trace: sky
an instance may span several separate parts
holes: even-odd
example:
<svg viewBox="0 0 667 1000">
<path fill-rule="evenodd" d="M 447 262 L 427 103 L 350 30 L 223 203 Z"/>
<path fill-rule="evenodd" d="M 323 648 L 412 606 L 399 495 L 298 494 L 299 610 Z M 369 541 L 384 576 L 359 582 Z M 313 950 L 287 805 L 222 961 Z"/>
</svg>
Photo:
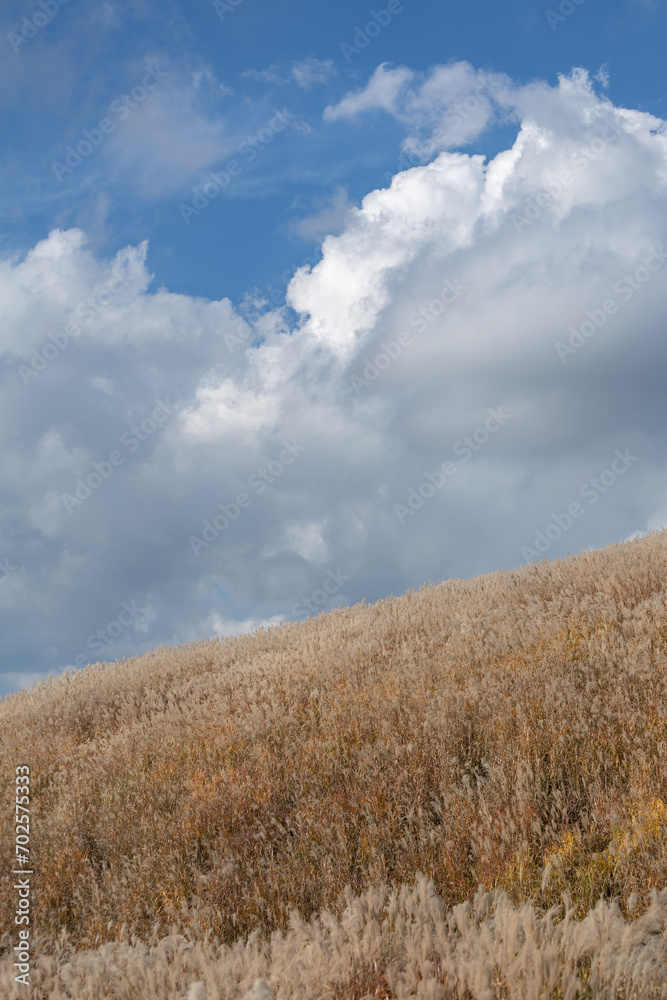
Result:
<svg viewBox="0 0 667 1000">
<path fill-rule="evenodd" d="M 370 603 L 432 582 L 520 566 L 618 542 L 667 526 L 664 333 L 667 298 L 667 143 L 664 46 L 667 14 L 661 0 L 588 0 L 428 3 L 423 0 L 382 0 L 374 7 L 349 0 L 193 0 L 189 5 L 161 0 L 7 0 L 0 14 L 0 469 L 0 693 L 3 697 L 45 678 L 154 649 L 293 622 L 365 600 Z"/>
</svg>

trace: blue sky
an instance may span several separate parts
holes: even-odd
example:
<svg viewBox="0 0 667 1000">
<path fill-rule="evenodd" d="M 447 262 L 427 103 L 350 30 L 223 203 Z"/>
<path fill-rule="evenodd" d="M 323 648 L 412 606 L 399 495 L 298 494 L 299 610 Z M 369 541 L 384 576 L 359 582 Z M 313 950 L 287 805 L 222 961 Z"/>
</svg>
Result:
<svg viewBox="0 0 667 1000">
<path fill-rule="evenodd" d="M 0 113 L 2 117 L 0 268 L 3 495 L 0 504 L 0 695 L 68 668 L 215 634 L 228 634 L 406 590 L 428 581 L 524 564 L 540 537 L 549 558 L 664 526 L 666 513 L 664 460 L 665 134 L 664 4 L 643 0 L 430 4 L 416 0 L 369 6 L 351 2 L 105 2 L 5 3 L 0 22 Z"/>
<path fill-rule="evenodd" d="M 321 211 L 339 186 L 353 204 L 408 162 L 400 153 L 401 132 L 389 115 L 379 114 L 353 127 L 323 123 L 322 109 L 365 81 L 383 61 L 421 71 L 456 59 L 509 75 L 518 84 L 541 78 L 554 85 L 559 74 L 579 65 L 594 73 L 604 64 L 609 70 L 609 99 L 659 115 L 664 110 L 665 76 L 661 58 L 666 16 L 662 5 L 623 0 L 609 3 L 587 0 L 565 18 L 554 4 L 512 3 L 427 4 L 408 0 L 375 39 L 355 53 L 340 48 L 354 43 L 355 29 L 373 21 L 372 8 L 353 2 L 322 3 L 245 1 L 218 14 L 212 2 L 80 4 L 71 0 L 26 43 L 10 43 L 8 32 L 21 36 L 22 19 L 33 10 L 20 0 L 4 15 L 3 127 L 4 143 L 3 251 L 24 251 L 53 226 L 82 224 L 94 244 L 109 254 L 122 242 L 149 240 L 148 267 L 170 290 L 213 298 L 228 295 L 238 302 L 249 288 L 283 287 L 281 276 L 317 249 L 317 240 L 300 239 L 294 227 L 301 217 Z M 121 125 L 134 126 L 132 117 L 116 122 L 118 132 L 59 182 L 50 165 L 63 158 L 65 148 L 97 125 L 115 99 L 140 84 L 146 64 L 157 64 L 170 73 L 155 97 L 170 103 L 141 148 L 138 135 L 128 135 L 125 151 L 104 148 L 122 140 Z M 218 153 L 257 133 L 270 119 L 273 106 L 294 114 L 295 126 L 260 152 L 228 189 L 226 196 L 186 227 L 177 206 L 193 198 L 192 189 L 226 158 Z M 146 166 L 158 137 L 180 154 L 151 172 Z M 474 147 L 490 154 L 501 148 L 502 129 Z M 299 85 L 295 69 L 317 59 L 318 69 Z M 136 120 L 151 107 L 140 104 Z"/>
</svg>

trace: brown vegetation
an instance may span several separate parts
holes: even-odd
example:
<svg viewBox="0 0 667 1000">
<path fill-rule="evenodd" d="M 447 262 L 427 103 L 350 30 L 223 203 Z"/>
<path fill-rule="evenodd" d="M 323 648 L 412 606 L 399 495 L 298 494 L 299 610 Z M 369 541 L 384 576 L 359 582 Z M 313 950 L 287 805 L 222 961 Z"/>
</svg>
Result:
<svg viewBox="0 0 667 1000">
<path fill-rule="evenodd" d="M 13 800 L 15 766 L 30 765 L 32 802 L 33 930 L 39 938 L 31 997 L 240 998 L 260 977 L 251 996 L 357 1000 L 361 997 L 462 997 L 667 996 L 667 890 L 667 834 L 667 531 L 631 542 L 521 569 L 427 586 L 416 592 L 231 639 L 200 642 L 54 678 L 0 701 L 0 938 L 0 994 L 28 996 L 14 981 Z"/>
</svg>

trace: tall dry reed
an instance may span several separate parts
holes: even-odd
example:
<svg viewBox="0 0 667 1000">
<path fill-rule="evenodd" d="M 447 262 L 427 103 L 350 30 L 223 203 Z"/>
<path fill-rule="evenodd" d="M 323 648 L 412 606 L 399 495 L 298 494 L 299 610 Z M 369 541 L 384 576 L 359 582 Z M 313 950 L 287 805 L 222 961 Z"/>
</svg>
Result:
<svg viewBox="0 0 667 1000">
<path fill-rule="evenodd" d="M 576 996 L 574 984 L 588 996 L 665 996 L 665 894 L 655 896 L 667 883 L 667 532 L 523 569 L 423 587 L 417 592 L 224 641 L 206 641 L 75 672 L 0 700 L 1 801 L 13 804 L 15 765 L 29 764 L 32 778 L 33 930 L 39 937 L 32 989 L 36 997 L 186 997 L 242 997 L 257 979 L 256 996 L 354 998 L 374 996 Z M 15 996 L 9 948 L 15 942 L 12 815 L 7 804 L 0 818 L 0 992 Z M 389 898 L 395 898 L 389 925 L 378 915 Z"/>
</svg>

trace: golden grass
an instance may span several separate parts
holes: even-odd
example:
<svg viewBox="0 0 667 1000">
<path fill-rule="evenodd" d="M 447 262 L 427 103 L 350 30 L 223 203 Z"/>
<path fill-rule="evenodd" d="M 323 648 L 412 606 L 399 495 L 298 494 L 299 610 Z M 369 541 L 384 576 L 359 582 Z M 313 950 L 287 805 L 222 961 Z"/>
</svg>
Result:
<svg viewBox="0 0 667 1000">
<path fill-rule="evenodd" d="M 0 701 L 1 801 L 13 804 L 14 768 L 28 763 L 32 782 L 33 933 L 38 936 L 30 997 L 240 999 L 255 982 L 254 996 L 357 1000 L 361 997 L 490 997 L 667 996 L 667 890 L 667 754 L 667 531 L 631 542 L 521 569 L 423 587 L 417 592 L 228 640 L 204 641 L 50 679 Z M 28 996 L 13 980 L 13 829 L 9 804 L 0 815 L 0 996 Z"/>
</svg>

